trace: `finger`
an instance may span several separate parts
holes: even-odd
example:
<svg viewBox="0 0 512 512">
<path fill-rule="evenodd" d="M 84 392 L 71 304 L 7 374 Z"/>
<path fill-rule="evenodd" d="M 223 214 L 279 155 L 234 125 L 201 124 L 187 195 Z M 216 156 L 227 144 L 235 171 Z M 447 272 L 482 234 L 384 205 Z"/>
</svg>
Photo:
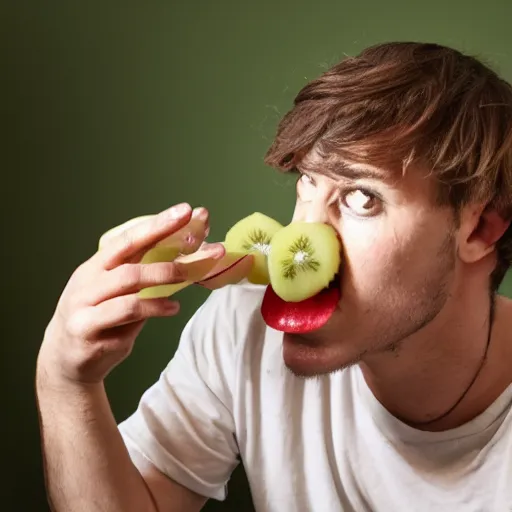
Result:
<svg viewBox="0 0 512 512">
<path fill-rule="evenodd" d="M 189 280 L 196 280 L 198 276 L 206 274 L 226 252 L 221 244 L 209 244 L 196 253 L 191 257 L 186 257 L 170 262 L 157 262 L 145 264 L 123 264 L 103 274 L 97 286 L 91 290 L 87 288 L 81 304 L 94 305 L 117 296 L 135 293 L 145 288 L 155 286 L 180 283 Z"/>
<path fill-rule="evenodd" d="M 181 254 L 190 254 L 198 250 L 204 242 L 209 233 L 210 228 L 209 223 L 209 213 L 207 209 L 203 207 L 198 207 L 193 210 L 190 222 L 179 230 L 155 244 L 155 247 L 178 247 Z M 148 251 L 147 247 L 126 259 L 126 263 L 140 263 L 143 258 Z"/>
<path fill-rule="evenodd" d="M 197 250 L 203 240 L 206 238 L 207 234 L 209 218 L 209 213 L 204 207 L 200 207 L 193 210 L 190 222 L 184 227 L 157 243 L 156 246 L 174 247 L 182 254 L 189 254 Z"/>
<path fill-rule="evenodd" d="M 194 208 L 192 215 L 192 219 L 198 221 L 198 223 L 202 228 L 196 232 L 188 234 L 186 239 L 183 244 L 183 254 L 189 254 L 198 250 L 206 238 L 208 237 L 210 229 L 209 220 L 209 211 L 203 207 Z"/>
<path fill-rule="evenodd" d="M 125 262 L 145 249 L 149 250 L 154 245 L 166 237 L 172 234 L 184 226 L 190 221 L 192 213 L 192 209 L 190 205 L 185 203 L 174 206 L 158 214 L 136 224 L 115 236 L 108 242 L 104 248 L 96 253 L 94 260 L 98 259 L 101 266 L 105 269 L 109 270 Z"/>
<path fill-rule="evenodd" d="M 203 237 L 205 238 L 208 236 L 210 228 L 209 221 L 209 212 L 206 208 L 202 207 L 198 207 L 193 210 L 192 214 L 192 218 L 197 220 L 201 222 L 204 226 Z"/>
<path fill-rule="evenodd" d="M 137 294 L 133 294 L 114 298 L 104 302 L 95 307 L 96 311 L 94 316 L 97 320 L 98 331 L 111 328 L 139 322 L 150 318 L 174 316 L 178 313 L 180 307 L 178 302 L 165 299 L 141 299 Z"/>
<path fill-rule="evenodd" d="M 98 305 L 83 309 L 68 321 L 68 330 L 70 335 L 84 340 L 97 339 L 101 332 L 129 324 L 135 324 L 150 318 L 173 316 L 179 312 L 179 303 L 165 299 L 141 299 L 137 293 L 113 298 Z"/>
<path fill-rule="evenodd" d="M 196 209 L 194 213 L 197 211 L 197 217 L 198 219 L 203 221 L 205 226 L 204 234 L 204 238 L 207 238 L 210 232 L 209 213 L 207 209 L 203 207 L 200 207 Z"/>
</svg>

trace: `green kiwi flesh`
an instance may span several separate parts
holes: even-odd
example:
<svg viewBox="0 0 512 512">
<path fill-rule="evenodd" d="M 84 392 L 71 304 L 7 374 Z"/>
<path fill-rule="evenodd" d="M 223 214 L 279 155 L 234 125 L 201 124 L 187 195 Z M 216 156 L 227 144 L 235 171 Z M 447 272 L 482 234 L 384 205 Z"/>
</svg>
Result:
<svg viewBox="0 0 512 512">
<path fill-rule="evenodd" d="M 314 296 L 329 285 L 338 272 L 341 260 L 340 252 L 340 244 L 335 230 L 328 224 L 313 222 L 293 222 L 277 232 L 272 239 L 268 260 L 268 267 L 271 285 L 277 295 L 286 302 L 299 302 Z"/>
<path fill-rule="evenodd" d="M 227 250 L 231 252 L 241 252 L 254 255 L 254 263 L 250 272 L 247 277 L 248 281 L 254 284 L 268 285 L 270 281 L 267 260 L 267 255 L 269 254 L 271 242 L 276 233 L 283 228 L 282 224 L 268 216 L 259 212 L 255 212 L 239 221 L 230 228 L 225 237 L 224 244 Z"/>
</svg>

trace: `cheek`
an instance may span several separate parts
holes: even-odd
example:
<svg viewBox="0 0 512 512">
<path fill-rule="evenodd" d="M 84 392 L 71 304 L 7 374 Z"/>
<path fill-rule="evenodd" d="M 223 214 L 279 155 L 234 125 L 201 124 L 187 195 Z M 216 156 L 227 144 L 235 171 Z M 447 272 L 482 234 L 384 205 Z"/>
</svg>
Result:
<svg viewBox="0 0 512 512">
<path fill-rule="evenodd" d="M 360 291 L 367 287 L 376 286 L 378 282 L 387 281 L 388 274 L 391 274 L 401 251 L 394 242 L 393 237 L 383 232 L 377 233 L 373 230 L 366 232 L 365 228 L 362 227 L 354 233 L 347 229 L 343 234 L 343 238 L 345 262 L 346 267 L 343 275 L 347 285 L 351 284 Z"/>
<path fill-rule="evenodd" d="M 292 217 L 291 222 L 301 221 L 305 219 L 306 215 L 306 210 L 303 204 L 300 200 L 297 199 L 295 205 L 295 206 Z"/>
<path fill-rule="evenodd" d="M 343 286 L 354 288 L 358 295 L 374 293 L 378 290 L 390 296 L 397 292 L 415 288 L 417 284 L 435 264 L 435 242 L 435 234 L 425 226 L 420 224 L 413 225 L 412 220 L 406 221 L 402 218 L 401 223 L 381 222 L 372 220 L 366 221 L 344 221 L 342 236 L 344 247 L 346 270 L 343 274 Z"/>
</svg>

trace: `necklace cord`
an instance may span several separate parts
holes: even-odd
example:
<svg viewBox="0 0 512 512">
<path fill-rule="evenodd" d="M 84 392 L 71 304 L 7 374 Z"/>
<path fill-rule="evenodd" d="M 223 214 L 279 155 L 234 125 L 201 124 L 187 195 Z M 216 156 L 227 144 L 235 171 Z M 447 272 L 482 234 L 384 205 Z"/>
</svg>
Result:
<svg viewBox="0 0 512 512">
<path fill-rule="evenodd" d="M 423 422 L 414 422 L 413 425 L 420 426 L 428 425 L 441 420 L 451 414 L 467 395 L 472 388 L 474 384 L 481 372 L 487 359 L 488 351 L 490 346 L 493 323 L 494 323 L 495 303 L 494 297 L 492 298 L 490 308 L 488 332 L 485 350 L 482 360 L 475 374 L 467 387 L 460 397 L 447 411 L 436 417 Z"/>
</svg>

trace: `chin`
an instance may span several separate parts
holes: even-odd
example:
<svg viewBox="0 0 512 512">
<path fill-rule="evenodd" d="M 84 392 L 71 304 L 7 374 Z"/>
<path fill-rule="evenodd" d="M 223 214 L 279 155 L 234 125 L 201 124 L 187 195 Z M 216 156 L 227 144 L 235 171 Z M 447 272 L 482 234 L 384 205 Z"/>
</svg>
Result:
<svg viewBox="0 0 512 512">
<path fill-rule="evenodd" d="M 348 354 L 343 354 L 342 344 L 333 346 L 333 345 L 316 340 L 310 335 L 307 337 L 300 335 L 285 333 L 283 339 L 282 355 L 285 366 L 294 374 L 301 377 L 317 377 L 345 369 L 356 364 L 360 361 L 360 357 L 348 357 Z"/>
</svg>

